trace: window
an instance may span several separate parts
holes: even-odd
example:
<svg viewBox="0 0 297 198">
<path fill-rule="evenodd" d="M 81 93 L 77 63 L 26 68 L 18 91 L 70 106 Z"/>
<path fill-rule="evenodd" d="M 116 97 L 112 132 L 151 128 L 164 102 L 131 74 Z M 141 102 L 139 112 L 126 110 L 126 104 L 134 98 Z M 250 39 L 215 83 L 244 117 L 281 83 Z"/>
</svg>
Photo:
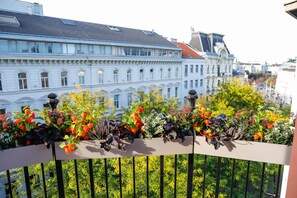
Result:
<svg viewBox="0 0 297 198">
<path fill-rule="evenodd" d="M 203 87 L 203 79 L 200 79 L 200 87 Z"/>
<path fill-rule="evenodd" d="M 229 73 L 231 73 L 231 66 L 229 64 Z"/>
<path fill-rule="evenodd" d="M 207 81 L 207 85 L 206 86 L 208 90 L 209 88 L 210 80 L 208 78 Z"/>
<path fill-rule="evenodd" d="M 199 66 L 198 65 L 194 66 L 197 67 L 195 69 L 197 74 L 199 71 Z"/>
<path fill-rule="evenodd" d="M 214 71 L 214 64 L 212 67 L 212 74 L 216 73 Z"/>
<path fill-rule="evenodd" d="M 140 81 L 143 81 L 144 79 L 144 74 L 143 69 L 140 69 Z"/>
<path fill-rule="evenodd" d="M 184 81 L 184 88 L 187 89 L 188 88 L 188 84 L 187 81 Z"/>
<path fill-rule="evenodd" d="M 195 88 L 198 88 L 198 80 L 195 80 Z"/>
<path fill-rule="evenodd" d="M 167 98 L 168 98 L 172 97 L 170 96 L 171 88 L 167 88 Z"/>
<path fill-rule="evenodd" d="M 190 88 L 193 88 L 193 80 L 190 80 Z"/>
<path fill-rule="evenodd" d="M 48 88 L 49 86 L 48 72 L 42 72 L 41 75 L 41 84 L 42 88 Z"/>
<path fill-rule="evenodd" d="M 67 86 L 68 84 L 67 78 L 68 72 L 67 71 L 63 71 L 62 73 L 61 71 L 61 86 Z"/>
<path fill-rule="evenodd" d="M 184 76 L 187 77 L 188 75 L 188 65 L 185 65 L 185 66 L 184 70 L 185 68 L 184 72 Z"/>
<path fill-rule="evenodd" d="M 161 67 L 160 72 L 160 79 L 163 79 L 163 69 Z"/>
<path fill-rule="evenodd" d="M 99 98 L 99 105 L 100 105 L 104 106 L 105 98 L 106 97 L 102 96 L 100 97 Z"/>
<path fill-rule="evenodd" d="M 203 73 L 203 65 L 201 65 L 200 70 L 200 74 L 202 77 Z"/>
<path fill-rule="evenodd" d="M 114 95 L 114 106 L 117 108 L 121 107 L 119 105 L 119 95 L 117 94 L 118 95 Z"/>
<path fill-rule="evenodd" d="M 153 69 L 150 69 L 150 79 L 152 80 L 154 78 L 154 74 Z"/>
<path fill-rule="evenodd" d="M 0 109 L 0 115 L 3 114 L 7 113 L 6 112 L 6 109 Z"/>
<path fill-rule="evenodd" d="M 191 65 L 190 68 L 190 72 L 193 73 L 194 67 L 193 69 L 193 65 Z"/>
<path fill-rule="evenodd" d="M 0 91 L 2 91 L 3 90 L 2 85 L 2 74 L 0 72 Z"/>
<path fill-rule="evenodd" d="M 79 70 L 79 84 L 83 85 L 84 83 L 85 85 L 85 72 L 81 70 L 80 72 Z"/>
<path fill-rule="evenodd" d="M 220 86 L 220 80 L 218 80 L 218 86 Z"/>
<path fill-rule="evenodd" d="M 213 77 L 212 82 L 212 88 L 214 88 L 215 79 Z"/>
<path fill-rule="evenodd" d="M 98 70 L 97 74 L 98 72 L 98 80 L 99 78 L 98 82 L 99 84 L 103 84 L 104 80 L 103 76 L 104 78 L 104 71 L 102 70 Z"/>
<path fill-rule="evenodd" d="M 177 68 L 176 67 L 175 76 L 177 79 L 178 77 L 179 69 Z"/>
<path fill-rule="evenodd" d="M 207 74 L 209 74 L 209 64 L 207 67 Z"/>
<path fill-rule="evenodd" d="M 172 69 L 168 68 L 168 73 L 167 77 L 170 78 L 171 78 L 171 70 Z"/>
<path fill-rule="evenodd" d="M 220 76 L 220 65 L 217 65 L 217 75 Z"/>
<path fill-rule="evenodd" d="M 113 75 L 114 83 L 118 83 L 118 70 L 117 69 L 113 71 Z"/>
<path fill-rule="evenodd" d="M 129 107 L 132 103 L 132 98 L 133 94 L 132 93 L 128 93 L 127 99 L 128 103 L 128 105 Z"/>
<path fill-rule="evenodd" d="M 131 82 L 131 69 L 130 69 L 128 70 L 127 71 L 127 82 Z"/>
<path fill-rule="evenodd" d="M 19 89 L 22 90 L 27 89 L 27 74 L 25 73 L 20 73 L 18 74 L 19 84 Z"/>
<path fill-rule="evenodd" d="M 175 97 L 178 97 L 178 87 L 175 87 Z"/>
</svg>

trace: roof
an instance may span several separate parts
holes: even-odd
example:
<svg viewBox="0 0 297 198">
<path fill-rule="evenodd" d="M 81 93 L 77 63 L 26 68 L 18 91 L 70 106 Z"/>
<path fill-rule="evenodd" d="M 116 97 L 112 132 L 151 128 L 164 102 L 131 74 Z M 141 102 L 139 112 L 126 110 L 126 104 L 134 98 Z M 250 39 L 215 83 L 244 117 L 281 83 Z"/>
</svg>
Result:
<svg viewBox="0 0 297 198">
<path fill-rule="evenodd" d="M 64 19 L 57 18 L 44 16 L 30 15 L 28 14 L 0 11 L 0 15 L 7 15 L 12 17 L 16 17 L 20 24 L 20 27 L 12 27 L 0 25 L 0 32 L 26 35 L 35 36 L 54 37 L 61 38 L 103 41 L 111 42 L 128 43 L 166 47 L 171 48 L 175 48 L 178 50 L 180 49 L 163 37 L 152 31 L 146 31 L 135 29 L 120 27 L 111 26 L 100 24 Z M 119 31 L 111 30 L 113 27 L 118 28 Z"/>
<path fill-rule="evenodd" d="M 188 45 L 184 43 L 180 43 L 178 42 L 175 44 L 182 49 L 182 58 L 202 58 L 202 56 L 201 56 L 193 49 Z"/>
</svg>

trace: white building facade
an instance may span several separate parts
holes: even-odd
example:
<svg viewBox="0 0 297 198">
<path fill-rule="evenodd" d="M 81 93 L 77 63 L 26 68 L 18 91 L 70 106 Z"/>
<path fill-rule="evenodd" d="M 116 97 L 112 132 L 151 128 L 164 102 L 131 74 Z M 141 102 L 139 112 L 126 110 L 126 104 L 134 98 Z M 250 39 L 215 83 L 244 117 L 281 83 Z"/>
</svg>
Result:
<svg viewBox="0 0 297 198">
<path fill-rule="evenodd" d="M 200 32 L 192 32 L 192 38 L 190 42 L 191 46 L 193 46 L 200 54 L 204 58 L 205 62 L 204 89 L 204 93 L 209 94 L 214 94 L 220 84 L 232 78 L 232 68 L 234 57 L 234 55 L 230 53 L 223 39 L 224 35 L 214 33 L 208 34 Z"/>
<path fill-rule="evenodd" d="M 120 113 L 121 107 L 127 107 L 133 99 L 133 93 L 139 90 L 147 91 L 159 88 L 169 97 L 173 96 L 182 101 L 182 69 L 181 49 L 154 32 L 82 22 L 49 17 L 41 17 L 19 13 L 0 11 L 0 15 L 5 23 L 0 25 L 0 113 L 20 111 L 23 106 L 30 106 L 41 110 L 48 100 L 47 95 L 53 92 L 60 96 L 76 89 L 76 85 L 81 85 L 83 89 L 87 89 L 96 91 L 100 88 L 106 99 L 111 99 Z"/>
</svg>

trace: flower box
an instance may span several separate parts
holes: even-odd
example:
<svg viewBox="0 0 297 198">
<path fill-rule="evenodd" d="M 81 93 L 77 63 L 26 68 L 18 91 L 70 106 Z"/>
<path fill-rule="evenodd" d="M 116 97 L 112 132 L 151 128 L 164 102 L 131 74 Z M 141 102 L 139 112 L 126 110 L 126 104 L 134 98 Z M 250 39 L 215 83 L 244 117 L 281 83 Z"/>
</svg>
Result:
<svg viewBox="0 0 297 198">
<path fill-rule="evenodd" d="M 291 146 L 283 145 L 279 144 L 275 144 L 260 142 L 255 142 L 236 140 L 234 141 L 224 142 L 225 146 L 221 146 L 219 149 L 215 150 L 214 146 L 209 144 L 205 141 L 205 137 L 196 137 L 194 147 L 194 153 L 221 157 L 239 159 L 246 160 L 263 162 L 277 164 L 289 165 L 290 160 Z"/>
<path fill-rule="evenodd" d="M 162 138 L 142 139 L 135 139 L 133 143 L 127 143 L 125 147 L 125 151 L 119 150 L 116 144 L 113 144 L 110 151 L 106 151 L 102 148 L 100 148 L 100 142 L 102 141 L 97 140 L 93 140 L 81 141 L 77 144 L 78 148 L 77 150 L 69 154 L 65 153 L 64 149 L 59 147 L 59 143 L 55 143 L 56 157 L 57 160 L 83 159 L 107 158 L 124 157 L 161 155 L 184 154 L 188 154 L 193 152 L 193 137 L 188 135 L 183 143 L 180 138 L 172 141 L 164 142 Z"/>
<path fill-rule="evenodd" d="M 8 149 L 1 151 L 0 152 L 0 172 L 16 168 L 18 168 L 35 164 L 51 161 L 53 158 L 52 153 L 52 149 L 47 149 L 45 145 L 43 144 L 39 144 L 41 145 L 33 145 L 27 146 Z"/>
</svg>

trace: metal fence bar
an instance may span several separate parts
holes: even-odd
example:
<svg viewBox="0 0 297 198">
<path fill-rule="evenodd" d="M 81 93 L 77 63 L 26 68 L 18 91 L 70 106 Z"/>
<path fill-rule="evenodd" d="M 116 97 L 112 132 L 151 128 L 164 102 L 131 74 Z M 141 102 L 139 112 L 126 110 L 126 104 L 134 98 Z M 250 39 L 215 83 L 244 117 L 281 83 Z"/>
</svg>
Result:
<svg viewBox="0 0 297 198">
<path fill-rule="evenodd" d="M 90 182 L 91 197 L 94 198 L 95 198 L 95 194 L 94 181 L 93 167 L 93 163 L 92 159 L 88 159 L 89 168 Z"/>
<path fill-rule="evenodd" d="M 218 198 L 219 196 L 220 180 L 220 174 L 221 166 L 222 158 L 220 157 L 218 157 L 217 167 L 216 174 L 216 184 L 215 197 Z"/>
<path fill-rule="evenodd" d="M 281 179 L 282 165 L 279 165 L 278 167 L 278 171 L 277 182 L 275 192 L 275 197 L 279 197 L 279 190 L 281 181 L 280 177 Z"/>
<path fill-rule="evenodd" d="M 202 195 L 203 198 L 205 197 L 205 191 L 206 177 L 206 173 L 207 159 L 207 155 L 204 155 L 204 162 L 203 177 L 202 192 L 203 192 Z"/>
<path fill-rule="evenodd" d="M 247 196 L 248 187 L 249 181 L 249 173 L 250 165 L 250 161 L 248 161 L 247 168 L 246 178 L 246 182 L 244 196 L 246 198 Z"/>
<path fill-rule="evenodd" d="M 133 173 L 133 192 L 134 198 L 136 198 L 136 185 L 135 178 L 136 180 L 135 166 L 135 157 L 132 157 L 132 161 Z"/>
<path fill-rule="evenodd" d="M 78 160 L 74 160 L 75 173 L 76 183 L 77 197 L 79 198 L 80 197 L 79 184 L 79 180 L 78 176 L 79 178 L 78 174 L 77 161 Z"/>
<path fill-rule="evenodd" d="M 231 187 L 230 198 L 234 197 L 233 196 L 234 181 L 235 177 L 234 175 L 235 175 L 236 160 L 237 159 L 233 159 L 232 170 L 231 185 Z"/>
<path fill-rule="evenodd" d="M 149 198 L 149 158 L 150 157 L 146 156 L 146 186 L 147 198 Z"/>
<path fill-rule="evenodd" d="M 39 164 L 41 165 L 42 176 L 43 186 L 44 194 L 44 198 L 47 198 L 46 181 L 45 180 L 44 165 L 43 163 Z"/>
<path fill-rule="evenodd" d="M 108 198 L 109 196 L 108 180 L 108 169 L 107 160 L 105 157 L 104 161 L 105 171 L 105 175 L 106 189 L 106 197 Z"/>
<path fill-rule="evenodd" d="M 7 178 L 9 189 L 10 198 L 13 198 L 12 189 L 11 181 L 10 174 L 9 170 L 6 171 L 7 175 Z"/>
<path fill-rule="evenodd" d="M 193 186 L 193 174 L 194 158 L 194 154 L 192 153 L 190 154 L 188 154 L 188 169 L 187 178 L 188 176 L 187 185 L 187 198 L 192 198 Z"/>
<path fill-rule="evenodd" d="M 264 197 L 263 196 L 263 191 L 264 183 L 265 179 L 264 181 L 265 175 L 265 171 L 266 163 L 262 163 L 262 170 L 261 177 L 260 192 L 260 198 Z"/>
<path fill-rule="evenodd" d="M 31 192 L 30 184 L 30 180 L 28 168 L 26 165 L 25 167 L 23 167 L 25 179 L 26 189 L 27 194 L 27 198 L 31 198 L 32 197 Z"/>
<path fill-rule="evenodd" d="M 164 196 L 164 157 L 162 154 L 160 157 L 160 198 L 163 198 Z"/>
<path fill-rule="evenodd" d="M 120 198 L 122 198 L 122 177 L 121 162 L 121 158 L 118 158 L 119 172 L 119 178 L 120 192 Z"/>
<path fill-rule="evenodd" d="M 174 164 L 174 198 L 176 198 L 177 194 L 177 155 L 175 155 Z"/>
</svg>

